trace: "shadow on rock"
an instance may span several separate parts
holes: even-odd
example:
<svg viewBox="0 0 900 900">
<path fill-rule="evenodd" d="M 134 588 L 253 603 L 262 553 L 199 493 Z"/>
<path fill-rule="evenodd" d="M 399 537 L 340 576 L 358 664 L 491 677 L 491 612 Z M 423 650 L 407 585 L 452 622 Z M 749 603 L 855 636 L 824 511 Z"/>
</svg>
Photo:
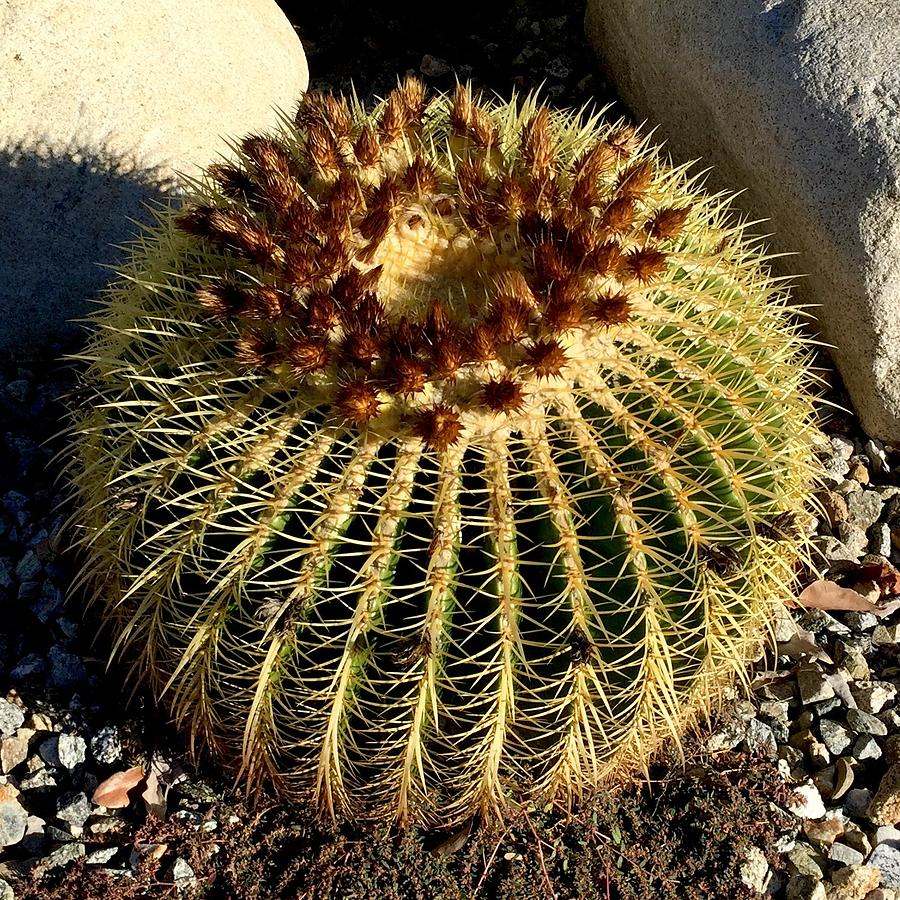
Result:
<svg viewBox="0 0 900 900">
<path fill-rule="evenodd" d="M 125 255 L 119 245 L 134 239 L 139 231 L 138 223 L 149 223 L 153 206 L 169 204 L 176 191 L 175 184 L 155 170 L 143 168 L 103 150 L 55 149 L 40 145 L 31 146 L 15 145 L 0 149 L 0 349 L 19 358 L 37 355 L 51 341 L 69 339 L 77 330 L 70 320 L 82 316 L 112 274 L 107 267 L 117 265 Z"/>
</svg>

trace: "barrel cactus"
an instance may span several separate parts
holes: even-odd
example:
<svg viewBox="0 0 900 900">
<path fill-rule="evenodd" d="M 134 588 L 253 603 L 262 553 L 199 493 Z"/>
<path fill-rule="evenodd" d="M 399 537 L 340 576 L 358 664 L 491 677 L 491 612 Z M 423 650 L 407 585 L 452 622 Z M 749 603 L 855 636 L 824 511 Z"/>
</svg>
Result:
<svg viewBox="0 0 900 900">
<path fill-rule="evenodd" d="M 73 430 L 75 514 L 84 555 L 81 585 L 100 604 L 135 685 L 145 685 L 192 741 L 250 788 L 264 784 L 333 816 L 448 825 L 475 816 L 495 821 L 521 802 L 568 804 L 646 767 L 651 754 L 709 711 L 761 642 L 806 550 L 803 510 L 814 468 L 810 352 L 762 255 L 729 213 L 727 197 L 706 195 L 685 168 L 674 168 L 633 127 L 598 114 L 551 111 L 532 97 L 484 103 L 466 87 L 428 99 L 420 82 L 408 78 L 373 109 L 330 95 L 308 94 L 275 131 L 234 143 L 235 158 L 210 167 L 178 209 L 164 210 L 135 246 L 93 320 Z"/>
</svg>

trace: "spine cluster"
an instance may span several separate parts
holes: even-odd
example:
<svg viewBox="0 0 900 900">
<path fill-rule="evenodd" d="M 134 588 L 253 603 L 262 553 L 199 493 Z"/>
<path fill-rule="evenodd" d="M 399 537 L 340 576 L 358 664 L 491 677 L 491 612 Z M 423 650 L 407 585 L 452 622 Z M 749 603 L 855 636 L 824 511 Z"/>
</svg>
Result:
<svg viewBox="0 0 900 900">
<path fill-rule="evenodd" d="M 196 300 L 211 316 L 234 323 L 234 353 L 240 368 L 284 370 L 299 382 L 319 384 L 342 420 L 358 428 L 378 416 L 386 404 L 400 409 L 409 429 L 434 449 L 443 450 L 458 438 L 462 410 L 477 408 L 500 414 L 521 408 L 524 382 L 563 376 L 572 333 L 628 323 L 634 294 L 654 284 L 667 269 L 667 245 L 682 232 L 691 209 L 659 205 L 653 199 L 654 162 L 631 159 L 639 143 L 634 130 L 624 125 L 570 159 L 561 158 L 547 107 L 536 107 L 518 132 L 516 148 L 502 147 L 500 133 L 488 109 L 478 104 L 467 86 L 458 86 L 450 104 L 445 152 L 434 152 L 422 82 L 410 77 L 389 94 L 377 117 L 357 122 L 345 100 L 318 94 L 306 95 L 295 117 L 299 143 L 293 148 L 272 137 L 251 136 L 241 142 L 245 165 L 216 165 L 211 170 L 226 202 L 192 208 L 178 219 L 181 228 L 255 268 L 252 284 L 240 276 L 201 287 Z M 468 245 L 487 260 L 464 303 L 430 291 L 427 280 L 402 312 L 382 276 L 392 254 L 414 245 L 422 229 Z M 429 273 L 425 269 L 406 273 L 414 281 Z"/>
</svg>

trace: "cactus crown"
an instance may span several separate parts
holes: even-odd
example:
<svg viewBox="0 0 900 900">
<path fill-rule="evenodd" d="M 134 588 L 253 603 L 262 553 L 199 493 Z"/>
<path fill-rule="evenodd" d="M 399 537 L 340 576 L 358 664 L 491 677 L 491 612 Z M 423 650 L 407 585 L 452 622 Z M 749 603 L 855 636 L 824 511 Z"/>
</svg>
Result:
<svg viewBox="0 0 900 900">
<path fill-rule="evenodd" d="M 527 797 L 567 803 L 644 765 L 655 748 L 711 707 L 721 686 L 743 670 L 806 548 L 799 523 L 813 470 L 808 348 L 785 309 L 785 296 L 729 214 L 725 197 L 704 195 L 684 169 L 672 168 L 630 126 L 546 109 L 535 102 L 479 103 L 466 86 L 427 102 L 420 82 L 407 79 L 371 112 L 334 97 L 308 94 L 278 134 L 248 137 L 236 147 L 238 161 L 213 165 L 180 212 L 162 213 L 110 291 L 85 354 L 87 403 L 76 413 L 74 481 L 86 555 L 82 578 L 103 601 L 120 650 L 193 739 L 252 786 L 263 780 L 332 814 L 450 823 L 478 813 L 490 819 Z"/>
<path fill-rule="evenodd" d="M 423 84 L 410 77 L 391 93 L 372 121 L 360 121 L 345 101 L 326 95 L 306 95 L 295 117 L 304 139 L 299 153 L 275 137 L 250 136 L 241 143 L 247 166 L 214 165 L 210 172 L 232 204 L 196 205 L 179 219 L 180 228 L 234 254 L 242 265 L 228 278 L 216 272 L 196 297 L 211 317 L 236 322 L 235 358 L 245 369 L 268 369 L 301 384 L 317 402 L 329 403 L 348 425 L 418 436 L 431 448 L 443 451 L 466 431 L 481 433 L 524 414 L 534 393 L 581 361 L 594 338 L 638 315 L 642 297 L 666 270 L 667 251 L 686 226 L 691 204 L 674 205 L 655 182 L 653 161 L 633 157 L 640 144 L 633 128 L 624 125 L 590 143 L 591 127 L 554 129 L 549 109 L 532 103 L 500 120 L 474 101 L 470 87 L 459 85 L 448 108 L 443 98 L 426 105 Z"/>
</svg>

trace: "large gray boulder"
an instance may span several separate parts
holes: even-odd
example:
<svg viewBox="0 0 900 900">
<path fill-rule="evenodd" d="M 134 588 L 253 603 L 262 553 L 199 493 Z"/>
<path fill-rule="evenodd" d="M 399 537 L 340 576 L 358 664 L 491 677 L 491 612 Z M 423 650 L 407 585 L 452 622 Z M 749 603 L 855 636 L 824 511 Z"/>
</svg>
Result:
<svg viewBox="0 0 900 900">
<path fill-rule="evenodd" d="M 0 0 L 0 349 L 35 353 L 42 344 L 72 331 L 67 321 L 86 312 L 88 301 L 111 275 L 106 267 L 122 258 L 113 245 L 132 239 L 138 229 L 129 219 L 150 220 L 145 204 L 169 200 L 179 190 L 177 171 L 191 175 L 229 149 L 224 139 L 273 126 L 278 119 L 274 107 L 290 110 L 309 82 L 306 62 L 300 40 L 274 0 L 156 0 L 139 4 L 121 0 Z"/>
<path fill-rule="evenodd" d="M 711 188 L 746 189 L 737 204 L 754 218 L 769 218 L 763 229 L 775 233 L 768 243 L 774 251 L 799 253 L 776 261 L 776 271 L 807 276 L 797 282 L 796 299 L 816 305 L 823 339 L 837 347 L 833 353 L 867 432 L 900 443 L 900 23 L 895 4 L 843 0 L 588 0 L 585 30 L 625 102 L 657 129 L 675 158 L 712 163 Z"/>
</svg>

